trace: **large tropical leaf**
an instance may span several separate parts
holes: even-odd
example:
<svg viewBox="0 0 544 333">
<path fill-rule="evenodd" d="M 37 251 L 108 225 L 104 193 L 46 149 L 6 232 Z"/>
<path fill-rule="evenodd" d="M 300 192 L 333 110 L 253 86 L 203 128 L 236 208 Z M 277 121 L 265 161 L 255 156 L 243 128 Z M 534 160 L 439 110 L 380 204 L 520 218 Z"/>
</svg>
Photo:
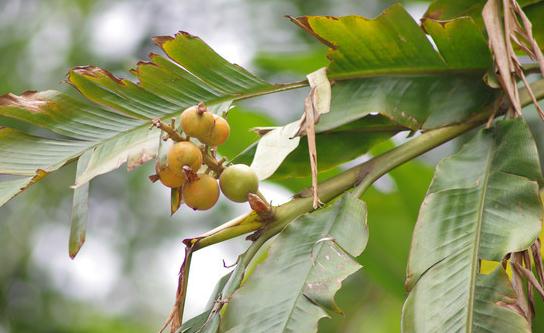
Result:
<svg viewBox="0 0 544 333">
<path fill-rule="evenodd" d="M 427 35 L 400 5 L 393 5 L 373 20 L 358 16 L 333 17 L 327 16 L 310 16 L 294 18 L 293 21 L 329 47 L 329 78 L 334 79 L 358 78 L 347 82 L 338 82 L 333 92 L 332 111 L 327 121 L 336 125 L 359 118 L 371 112 L 378 112 L 411 129 L 438 127 L 444 124 L 463 120 L 472 112 L 477 112 L 493 98 L 494 93 L 479 78 L 492 64 L 490 53 L 482 33 L 470 18 L 462 18 L 448 22 L 428 21 Z M 433 47 L 428 37 L 434 40 L 438 50 Z"/>
<path fill-rule="evenodd" d="M 425 21 L 427 35 L 400 5 L 394 5 L 375 19 L 368 19 L 358 16 L 335 17 L 325 16 L 311 16 L 292 18 L 294 22 L 329 47 L 328 77 L 336 81 L 332 89 L 331 113 L 323 114 L 317 128 L 318 132 L 324 132 L 355 121 L 375 112 L 389 118 L 395 123 L 409 129 L 434 128 L 461 121 L 483 108 L 495 100 L 498 93 L 485 85 L 480 76 L 492 65 L 491 57 L 484 37 L 479 29 L 470 18 L 462 18 L 449 22 Z M 325 171 L 362 153 L 370 147 L 341 147 L 338 141 L 350 144 L 343 138 L 328 138 L 329 145 L 318 142 L 318 147 L 327 152 L 325 158 L 335 162 L 329 164 L 318 151 L 320 171 Z M 304 175 L 307 171 L 308 158 L 296 153 L 306 149 L 295 149 L 277 171 L 276 178 Z M 255 151 L 254 147 L 245 151 L 237 160 L 246 162 L 250 161 Z M 279 138 L 282 148 L 290 143 L 291 130 Z M 368 134 L 356 141 L 368 143 Z M 392 133 L 385 130 L 380 138 L 385 138 Z M 428 37 L 433 39 L 438 50 L 434 48 Z"/>
<path fill-rule="evenodd" d="M 300 217 L 286 227 L 272 243 L 267 257 L 240 289 L 235 292 L 227 306 L 222 320 L 222 332 L 264 332 L 268 333 L 281 332 L 316 332 L 319 318 L 328 316 L 328 311 L 340 311 L 333 300 L 334 295 L 345 278 L 362 267 L 352 258 L 362 253 L 367 241 L 366 208 L 363 202 L 347 193 L 327 207 Z"/>
<path fill-rule="evenodd" d="M 85 152 L 90 150 L 90 159 L 86 169 L 77 176 L 76 185 L 81 186 L 96 176 L 113 170 L 128 161 L 128 167 L 132 168 L 154 157 L 159 143 L 159 131 L 148 129 L 151 118 L 167 118 L 179 114 L 184 108 L 204 100 L 210 106 L 229 104 L 230 100 L 260 93 L 277 88 L 257 78 L 238 66 L 228 63 L 198 38 L 185 33 L 179 33 L 174 38 L 162 37 L 155 39 L 172 61 L 152 53 L 150 62 L 141 62 L 133 73 L 138 77 L 138 83 L 116 77 L 104 70 L 94 67 L 79 67 L 69 72 L 68 81 L 93 103 L 86 101 L 80 97 L 55 91 L 27 92 L 20 96 L 9 94 L 0 97 L 0 120 L 0 125 L 12 119 L 51 131 L 64 137 L 51 139 L 29 135 L 16 130 L 3 128 L 0 139 L 0 174 L 34 176 L 38 170 L 50 172 L 77 158 Z M 3 198 L 9 199 L 23 187 L 17 181 L 2 182 Z"/>
<path fill-rule="evenodd" d="M 497 93 L 485 85 L 480 76 L 493 64 L 484 36 L 470 18 L 462 18 L 449 22 L 425 21 L 427 35 L 400 5 L 394 5 L 375 19 L 368 19 L 358 16 L 335 17 L 315 16 L 292 18 L 294 22 L 329 47 L 328 77 L 337 80 L 332 89 L 331 112 L 322 115 L 316 131 L 323 133 L 377 112 L 390 119 L 395 123 L 410 129 L 433 128 L 461 121 L 494 101 Z M 329 145 L 318 142 L 318 147 L 327 152 L 324 158 L 318 151 L 320 171 L 325 171 L 362 153 L 370 147 L 341 147 L 338 141 L 350 144 L 343 138 L 328 138 Z M 306 149 L 295 149 L 278 170 L 275 177 L 301 176 L 307 173 L 308 157 L 296 154 Z M 250 162 L 256 149 L 250 148 L 239 157 L 238 161 Z M 356 141 L 366 143 L 371 136 L 366 134 Z M 387 130 L 383 130 L 382 139 L 393 134 Z M 286 131 L 283 141 L 288 142 L 291 131 Z M 434 49 L 428 37 L 433 39 L 439 50 Z"/>
<path fill-rule="evenodd" d="M 510 308 L 517 301 L 506 275 L 500 269 L 489 277 L 480 273 L 480 260 L 499 261 L 508 253 L 525 249 L 537 238 L 541 227 L 542 208 L 538 193 L 539 183 L 542 179 L 536 146 L 527 125 L 522 119 L 499 121 L 494 127 L 482 130 L 457 153 L 445 159 L 437 166 L 434 178 L 422 206 L 414 233 L 408 268 L 406 285 L 410 293 L 403 309 L 403 332 L 530 332 L 530 327 L 526 319 Z"/>
<path fill-rule="evenodd" d="M 35 175 L 37 170 L 53 171 L 88 151 L 92 153 L 87 168 L 76 178 L 76 186 L 82 186 L 96 176 L 114 169 L 127 162 L 130 169 L 154 157 L 157 150 L 159 132 L 147 130 L 149 120 L 157 117 L 167 119 L 180 113 L 184 108 L 202 101 L 212 105 L 302 86 L 301 84 L 273 85 L 266 82 L 222 58 L 198 38 L 185 33 L 180 33 L 173 37 L 159 37 L 154 39 L 170 59 L 151 53 L 149 62 L 140 62 L 132 73 L 138 78 L 136 82 L 118 78 L 103 69 L 88 66 L 75 68 L 68 75 L 68 82 L 91 102 L 69 93 L 51 91 L 26 93 L 20 96 L 10 94 L 0 97 L 0 126 L 8 126 L 15 120 L 48 130 L 67 138 L 27 138 L 17 147 L 19 156 L 13 153 L 0 155 L 0 165 L 6 166 L 0 173 L 29 176 Z M 329 77 L 337 81 L 334 86 L 331 112 L 322 118 L 320 127 L 325 132 L 359 119 L 373 112 L 379 112 L 402 126 L 410 128 L 435 127 L 459 121 L 491 102 L 496 94 L 481 82 L 478 77 L 491 65 L 491 59 L 481 32 L 469 19 L 461 19 L 429 28 L 427 36 L 401 6 L 395 5 L 374 20 L 353 16 L 339 18 L 321 17 L 301 17 L 293 20 L 331 47 L 330 52 Z M 337 163 L 356 156 L 365 150 L 343 147 L 329 151 L 345 154 Z M 49 153 L 47 158 L 41 156 L 37 159 L 31 141 L 35 141 Z M 10 137 L 25 135 L 9 130 L 10 136 L 1 140 L 10 145 Z M 435 40 L 439 50 L 435 50 L 428 40 L 429 36 Z M 3 189 L 16 183 L 2 183 Z M 8 196 L 19 191 L 11 188 Z M 461 41 L 465 44 L 440 41 Z"/>
</svg>

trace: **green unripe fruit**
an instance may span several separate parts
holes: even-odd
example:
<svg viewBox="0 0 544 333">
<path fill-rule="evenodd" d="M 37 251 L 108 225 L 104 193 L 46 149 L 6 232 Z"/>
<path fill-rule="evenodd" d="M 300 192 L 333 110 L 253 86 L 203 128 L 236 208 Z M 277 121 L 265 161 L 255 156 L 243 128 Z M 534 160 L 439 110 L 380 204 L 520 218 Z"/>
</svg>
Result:
<svg viewBox="0 0 544 333">
<path fill-rule="evenodd" d="M 242 164 L 238 164 L 227 167 L 221 174 L 220 179 L 220 186 L 223 193 L 227 198 L 235 202 L 247 202 L 249 193 L 255 193 L 258 191 L 259 181 L 256 174 L 249 166 Z"/>
<path fill-rule="evenodd" d="M 214 116 L 213 114 L 198 106 L 192 106 L 183 112 L 180 119 L 183 132 L 190 137 L 194 137 L 201 141 L 201 139 L 209 135 L 215 122 Z"/>
<path fill-rule="evenodd" d="M 219 187 L 215 178 L 206 174 L 199 174 L 197 179 L 188 183 L 183 187 L 183 191 L 182 193 L 183 199 L 187 205 L 195 210 L 207 210 L 214 206 L 219 197 Z"/>
<path fill-rule="evenodd" d="M 190 167 L 196 173 L 202 164 L 203 158 L 202 154 L 200 150 L 196 145 L 192 143 L 187 141 L 175 143 L 169 150 L 167 156 L 167 163 L 168 167 L 174 174 L 184 176 L 183 167 L 186 166 Z"/>
</svg>

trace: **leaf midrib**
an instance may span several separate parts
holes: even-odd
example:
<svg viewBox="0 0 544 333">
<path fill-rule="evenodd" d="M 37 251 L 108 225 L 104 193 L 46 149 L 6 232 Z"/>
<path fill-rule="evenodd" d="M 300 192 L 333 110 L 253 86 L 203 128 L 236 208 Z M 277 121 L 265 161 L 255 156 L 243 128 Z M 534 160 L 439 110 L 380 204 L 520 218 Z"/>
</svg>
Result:
<svg viewBox="0 0 544 333">
<path fill-rule="evenodd" d="M 473 329 L 473 317 L 475 297 L 476 282 L 478 271 L 478 260 L 481 238 L 481 232 L 485 210 L 485 203 L 490 172 L 492 161 L 495 151 L 495 146 L 493 145 L 487 155 L 483 181 L 481 186 L 482 190 L 479 198 L 478 217 L 475 235 L 475 239 L 472 256 L 471 265 L 471 273 L 469 283 L 469 291 L 467 309 L 466 333 L 472 333 Z"/>
</svg>

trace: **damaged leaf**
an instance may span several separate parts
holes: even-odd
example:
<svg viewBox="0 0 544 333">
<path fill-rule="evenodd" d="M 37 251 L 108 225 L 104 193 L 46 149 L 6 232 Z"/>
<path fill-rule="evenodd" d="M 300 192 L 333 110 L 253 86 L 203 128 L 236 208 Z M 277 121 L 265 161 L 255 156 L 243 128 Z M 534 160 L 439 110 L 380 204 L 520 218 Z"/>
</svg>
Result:
<svg viewBox="0 0 544 333">
<path fill-rule="evenodd" d="M 366 207 L 363 202 L 347 193 L 328 206 L 300 217 L 288 225 L 273 241 L 268 255 L 262 264 L 257 266 L 251 276 L 232 297 L 225 310 L 222 320 L 222 331 L 231 333 L 240 332 L 268 333 L 285 332 L 316 332 L 319 319 L 329 316 L 328 311 L 339 311 L 333 299 L 335 293 L 341 286 L 342 281 L 362 267 L 352 258 L 360 255 L 367 243 Z M 254 302 L 260 298 L 263 302 Z"/>
<path fill-rule="evenodd" d="M 59 134 L 67 139 L 55 140 L 32 136 L 7 128 L 0 131 L 0 173 L 33 176 L 38 168 L 48 172 L 53 171 L 89 151 L 90 157 L 88 165 L 76 179 L 75 188 L 82 186 L 95 177 L 114 170 L 124 164 L 131 170 L 156 157 L 159 130 L 148 130 L 153 118 L 169 119 L 178 115 L 186 108 L 203 101 L 213 110 L 224 110 L 231 100 L 275 89 L 275 86 L 260 79 L 238 66 L 227 62 L 200 39 L 187 33 L 179 33 L 173 37 L 160 37 L 155 40 L 171 60 L 156 54 L 151 54 L 149 62 L 140 62 L 132 72 L 138 80 L 121 79 L 101 68 L 90 66 L 77 67 L 69 72 L 67 81 L 89 101 L 71 92 L 63 93 L 55 91 L 28 92 L 18 96 L 11 94 L 0 96 L 0 118 L 13 119 Z M 5 182 L 3 186 L 15 186 L 10 192 L 18 193 L 18 182 Z"/>
</svg>

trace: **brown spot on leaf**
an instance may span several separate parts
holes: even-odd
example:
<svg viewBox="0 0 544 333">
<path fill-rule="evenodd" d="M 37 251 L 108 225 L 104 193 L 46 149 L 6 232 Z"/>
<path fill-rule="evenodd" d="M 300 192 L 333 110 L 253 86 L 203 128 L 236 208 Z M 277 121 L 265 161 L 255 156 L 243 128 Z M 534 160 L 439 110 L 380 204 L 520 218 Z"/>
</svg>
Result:
<svg viewBox="0 0 544 333">
<path fill-rule="evenodd" d="M 179 31 L 175 34 L 174 38 L 182 37 L 184 38 L 193 39 L 197 39 L 199 38 L 185 31 Z"/>
<path fill-rule="evenodd" d="M 10 106 L 14 107 L 23 108 L 29 111 L 34 112 L 43 112 L 42 107 L 48 104 L 49 100 L 44 97 L 43 95 L 38 92 L 34 91 L 26 91 L 20 96 L 10 93 L 0 96 L 0 106 Z"/>
<path fill-rule="evenodd" d="M 123 79 L 118 78 L 108 71 L 98 67 L 94 66 L 77 66 L 72 69 L 71 72 L 84 76 L 88 76 L 96 78 L 100 78 L 105 76 L 108 77 L 115 82 L 121 85 L 126 85 L 126 83 Z"/>
<path fill-rule="evenodd" d="M 171 36 L 156 36 L 152 38 L 152 40 L 153 42 L 160 47 L 162 47 L 163 44 L 169 41 L 175 39 Z"/>
</svg>

